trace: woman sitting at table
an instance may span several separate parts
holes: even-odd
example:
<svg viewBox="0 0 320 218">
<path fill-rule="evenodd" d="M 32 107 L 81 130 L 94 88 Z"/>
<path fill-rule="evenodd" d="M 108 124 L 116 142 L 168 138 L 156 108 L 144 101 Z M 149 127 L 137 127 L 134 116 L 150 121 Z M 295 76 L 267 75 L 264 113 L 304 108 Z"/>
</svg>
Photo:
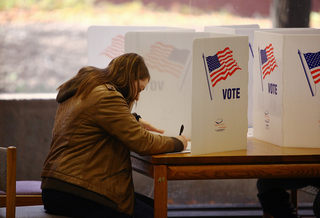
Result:
<svg viewBox="0 0 320 218">
<path fill-rule="evenodd" d="M 291 190 L 300 189 L 305 187 L 310 186 L 320 187 L 320 178 L 291 178 L 289 179 L 258 179 L 257 183 L 258 193 L 258 197 L 264 213 L 268 213 L 275 218 L 295 218 L 300 217 L 296 212 L 296 210 L 290 201 L 290 194 L 285 190 Z M 313 204 L 313 211 L 317 218 L 320 218 L 320 193 L 318 192 Z"/>
<path fill-rule="evenodd" d="M 60 86 L 57 100 L 59 104 L 56 114 L 50 150 L 44 165 L 42 173 L 42 194 L 45 211 L 52 214 L 75 217 L 133 217 L 153 217 L 152 199 L 134 193 L 130 150 L 142 155 L 148 155 L 185 150 L 187 143 L 186 136 L 167 137 L 150 133 L 149 131 L 164 133 L 136 115 L 131 115 L 131 108 L 135 101 L 139 100 L 140 92 L 144 90 L 150 79 L 150 75 L 142 57 L 133 53 L 127 53 L 112 60 L 106 69 L 101 69 L 89 66 L 81 69 L 76 76 Z"/>
</svg>

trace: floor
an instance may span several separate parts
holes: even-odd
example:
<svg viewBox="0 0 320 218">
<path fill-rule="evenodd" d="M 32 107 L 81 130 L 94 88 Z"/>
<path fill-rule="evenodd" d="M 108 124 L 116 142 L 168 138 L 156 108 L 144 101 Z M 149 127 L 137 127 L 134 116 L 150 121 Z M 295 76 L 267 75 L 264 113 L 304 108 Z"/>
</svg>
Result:
<svg viewBox="0 0 320 218">
<path fill-rule="evenodd" d="M 182 217 L 191 218 L 202 218 L 200 217 L 211 218 L 221 217 L 230 218 L 262 218 L 262 211 L 260 205 L 201 205 L 197 205 L 193 206 L 187 205 L 168 205 L 168 217 L 173 218 L 184 218 Z M 315 218 L 314 214 L 313 216 L 312 206 L 310 203 L 305 205 L 299 205 L 299 214 L 302 218 L 306 217 L 311 218 Z"/>
</svg>

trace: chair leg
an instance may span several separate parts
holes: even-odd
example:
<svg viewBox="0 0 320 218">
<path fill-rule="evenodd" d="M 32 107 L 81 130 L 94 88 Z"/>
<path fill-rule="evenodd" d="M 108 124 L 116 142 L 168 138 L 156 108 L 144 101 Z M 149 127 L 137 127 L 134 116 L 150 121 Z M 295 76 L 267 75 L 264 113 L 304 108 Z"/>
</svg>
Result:
<svg viewBox="0 0 320 218">
<path fill-rule="evenodd" d="M 296 209 L 297 213 L 298 211 L 298 190 L 296 189 L 292 190 L 291 191 L 291 201 L 293 205 Z"/>
<path fill-rule="evenodd" d="M 16 148 L 12 146 L 11 146 L 7 148 L 7 183 L 6 202 L 6 217 L 9 218 L 13 218 L 15 217 L 16 197 Z"/>
</svg>

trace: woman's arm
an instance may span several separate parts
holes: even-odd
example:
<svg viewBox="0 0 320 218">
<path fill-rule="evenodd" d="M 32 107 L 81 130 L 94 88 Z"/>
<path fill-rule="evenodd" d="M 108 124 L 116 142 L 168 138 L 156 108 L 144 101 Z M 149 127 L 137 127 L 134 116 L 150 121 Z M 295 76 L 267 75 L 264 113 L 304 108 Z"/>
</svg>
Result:
<svg viewBox="0 0 320 218">
<path fill-rule="evenodd" d="M 149 131 L 157 132 L 158 133 L 163 134 L 164 132 L 164 130 L 159 129 L 155 127 L 148 122 L 144 120 L 141 118 L 140 117 L 139 122 L 143 128 Z"/>
<path fill-rule="evenodd" d="M 131 150 L 141 155 L 147 155 L 159 153 L 163 153 L 175 151 L 180 151 L 184 149 L 185 142 L 179 138 L 173 137 L 168 137 L 160 135 L 154 135 L 145 129 L 144 127 L 153 129 L 151 130 L 161 131 L 149 124 L 145 123 L 142 125 L 136 121 L 136 119 L 130 112 L 130 110 L 122 95 L 115 91 L 111 91 L 101 99 L 97 113 L 97 121 L 100 126 L 105 129 L 108 133 L 116 138 L 127 147 Z"/>
</svg>

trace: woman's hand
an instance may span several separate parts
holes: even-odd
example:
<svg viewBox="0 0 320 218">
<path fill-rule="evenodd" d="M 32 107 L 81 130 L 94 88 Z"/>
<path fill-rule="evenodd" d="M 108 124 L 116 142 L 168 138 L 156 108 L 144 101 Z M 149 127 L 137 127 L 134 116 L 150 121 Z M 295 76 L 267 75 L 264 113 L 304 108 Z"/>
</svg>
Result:
<svg viewBox="0 0 320 218">
<path fill-rule="evenodd" d="M 183 143 L 184 147 L 183 151 L 184 150 L 186 149 L 188 145 L 188 141 L 186 137 L 184 135 L 180 135 L 176 137 L 178 139 Z"/>
<path fill-rule="evenodd" d="M 143 128 L 149 131 L 151 131 L 163 134 L 164 132 L 164 130 L 159 129 L 155 127 L 148 122 L 140 118 L 139 121 L 139 122 Z"/>
</svg>

